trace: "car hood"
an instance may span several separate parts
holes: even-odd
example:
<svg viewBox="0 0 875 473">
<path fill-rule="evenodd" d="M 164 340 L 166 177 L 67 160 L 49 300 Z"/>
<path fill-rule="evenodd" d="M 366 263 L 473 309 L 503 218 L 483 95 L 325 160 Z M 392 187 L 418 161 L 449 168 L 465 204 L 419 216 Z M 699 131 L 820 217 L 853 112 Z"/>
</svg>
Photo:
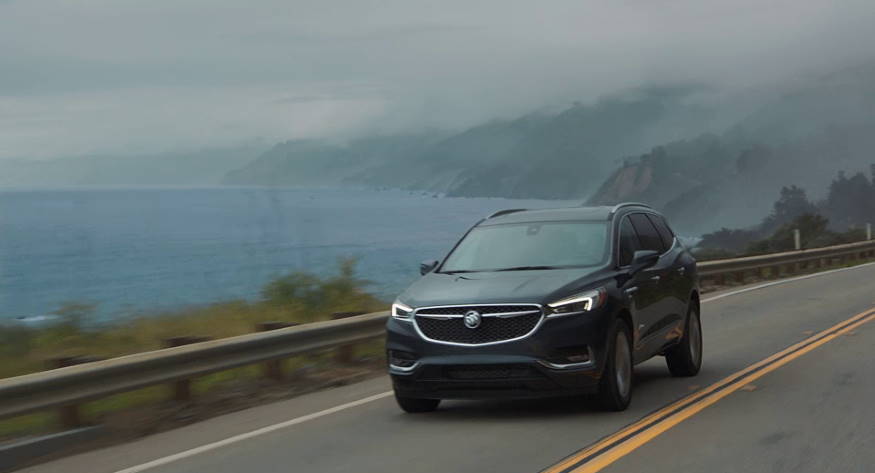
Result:
<svg viewBox="0 0 875 473">
<path fill-rule="evenodd" d="M 413 284 L 398 297 L 401 301 L 413 307 L 440 305 L 499 303 L 544 303 L 552 301 L 554 297 L 561 297 L 582 287 L 592 280 L 594 270 L 590 268 L 524 271 L 466 273 L 456 274 L 429 273 Z"/>
</svg>

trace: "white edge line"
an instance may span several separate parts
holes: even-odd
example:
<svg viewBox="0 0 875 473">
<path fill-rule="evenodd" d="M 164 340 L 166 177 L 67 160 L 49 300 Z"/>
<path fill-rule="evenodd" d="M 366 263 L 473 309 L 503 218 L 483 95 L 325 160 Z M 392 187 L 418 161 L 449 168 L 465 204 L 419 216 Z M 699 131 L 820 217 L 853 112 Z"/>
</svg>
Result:
<svg viewBox="0 0 875 473">
<path fill-rule="evenodd" d="M 145 463 L 118 471 L 115 473 L 137 473 L 209 451 L 234 443 L 252 438 L 279 430 L 311 420 L 332 414 L 378 400 L 392 395 L 392 391 L 387 391 L 306 415 L 241 434 L 164 457 Z"/>
<path fill-rule="evenodd" d="M 286 421 L 261 428 L 187 450 L 142 464 L 116 471 L 115 473 L 138 473 L 206 452 L 220 448 L 230 444 L 249 439 L 345 410 L 372 402 L 392 395 L 393 391 L 387 391 L 363 398 Z M 868 266 L 875 265 L 875 261 L 844 268 L 840 268 L 796 277 L 778 280 L 759 285 L 719 294 L 702 300 L 702 304 L 727 297 L 778 285 Z"/>
</svg>

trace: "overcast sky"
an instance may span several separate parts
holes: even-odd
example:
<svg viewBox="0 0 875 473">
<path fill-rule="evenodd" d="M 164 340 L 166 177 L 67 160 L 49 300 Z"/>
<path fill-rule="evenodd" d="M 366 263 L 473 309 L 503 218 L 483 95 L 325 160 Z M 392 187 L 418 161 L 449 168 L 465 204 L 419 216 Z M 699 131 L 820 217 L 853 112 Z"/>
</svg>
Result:
<svg viewBox="0 0 875 473">
<path fill-rule="evenodd" d="M 872 59 L 875 54 L 875 0 L 730 0 L 480 1 L 258 0 L 0 0 L 0 158 L 44 158 L 89 154 L 131 154 L 232 145 L 259 137 L 268 142 L 303 137 L 335 137 L 370 131 L 388 132 L 427 126 L 458 128 L 488 119 L 594 98 L 621 89 L 655 83 L 702 82 L 735 89 L 790 81 Z"/>
</svg>

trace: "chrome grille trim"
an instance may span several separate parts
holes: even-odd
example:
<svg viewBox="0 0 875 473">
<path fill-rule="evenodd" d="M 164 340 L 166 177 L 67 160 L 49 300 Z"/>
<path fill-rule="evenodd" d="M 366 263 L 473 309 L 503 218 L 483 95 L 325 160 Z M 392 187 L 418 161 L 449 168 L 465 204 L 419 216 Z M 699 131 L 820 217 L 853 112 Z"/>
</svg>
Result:
<svg viewBox="0 0 875 473">
<path fill-rule="evenodd" d="M 507 303 L 477 304 L 468 304 L 433 306 L 422 307 L 414 309 L 411 318 L 416 333 L 423 339 L 433 343 L 456 346 L 476 347 L 493 345 L 512 342 L 527 338 L 537 331 L 546 319 L 542 305 L 533 303 Z M 481 317 L 509 318 L 539 313 L 540 317 L 532 329 L 524 335 L 510 339 L 481 343 L 464 343 L 433 339 L 424 334 L 417 323 L 418 317 L 441 320 L 447 320 L 464 317 L 464 312 L 481 307 L 498 307 L 501 306 L 515 306 L 532 307 L 534 310 L 524 311 L 481 313 Z M 431 309 L 459 309 L 460 314 L 422 314 L 418 312 Z"/>
<path fill-rule="evenodd" d="M 538 310 L 524 311 L 508 312 L 480 314 L 483 317 L 513 318 L 517 316 L 528 315 L 542 312 L 539 308 Z M 418 314 L 419 317 L 445 320 L 453 318 L 460 318 L 464 317 L 464 314 Z M 478 306 L 460 306 L 463 307 L 480 307 Z"/>
</svg>

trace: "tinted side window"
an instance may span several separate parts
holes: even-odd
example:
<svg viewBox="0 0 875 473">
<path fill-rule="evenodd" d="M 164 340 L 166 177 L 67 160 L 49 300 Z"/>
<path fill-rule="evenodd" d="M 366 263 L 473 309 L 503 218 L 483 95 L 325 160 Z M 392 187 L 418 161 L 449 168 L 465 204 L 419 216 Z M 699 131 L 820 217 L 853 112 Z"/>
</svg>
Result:
<svg viewBox="0 0 875 473">
<path fill-rule="evenodd" d="M 631 264 L 635 251 L 641 249 L 638 237 L 633 227 L 628 218 L 623 218 L 619 228 L 619 266 L 626 266 Z"/>
<path fill-rule="evenodd" d="M 656 229 L 645 214 L 632 214 L 629 217 L 642 245 L 642 249 L 656 251 L 661 254 L 666 250 L 659 234 Z"/>
<path fill-rule="evenodd" d="M 670 248 L 673 244 L 674 239 L 674 235 L 670 228 L 667 225 L 665 221 L 662 217 L 655 215 L 649 214 L 648 217 L 656 228 L 663 242 L 663 244 L 666 249 Z"/>
</svg>

